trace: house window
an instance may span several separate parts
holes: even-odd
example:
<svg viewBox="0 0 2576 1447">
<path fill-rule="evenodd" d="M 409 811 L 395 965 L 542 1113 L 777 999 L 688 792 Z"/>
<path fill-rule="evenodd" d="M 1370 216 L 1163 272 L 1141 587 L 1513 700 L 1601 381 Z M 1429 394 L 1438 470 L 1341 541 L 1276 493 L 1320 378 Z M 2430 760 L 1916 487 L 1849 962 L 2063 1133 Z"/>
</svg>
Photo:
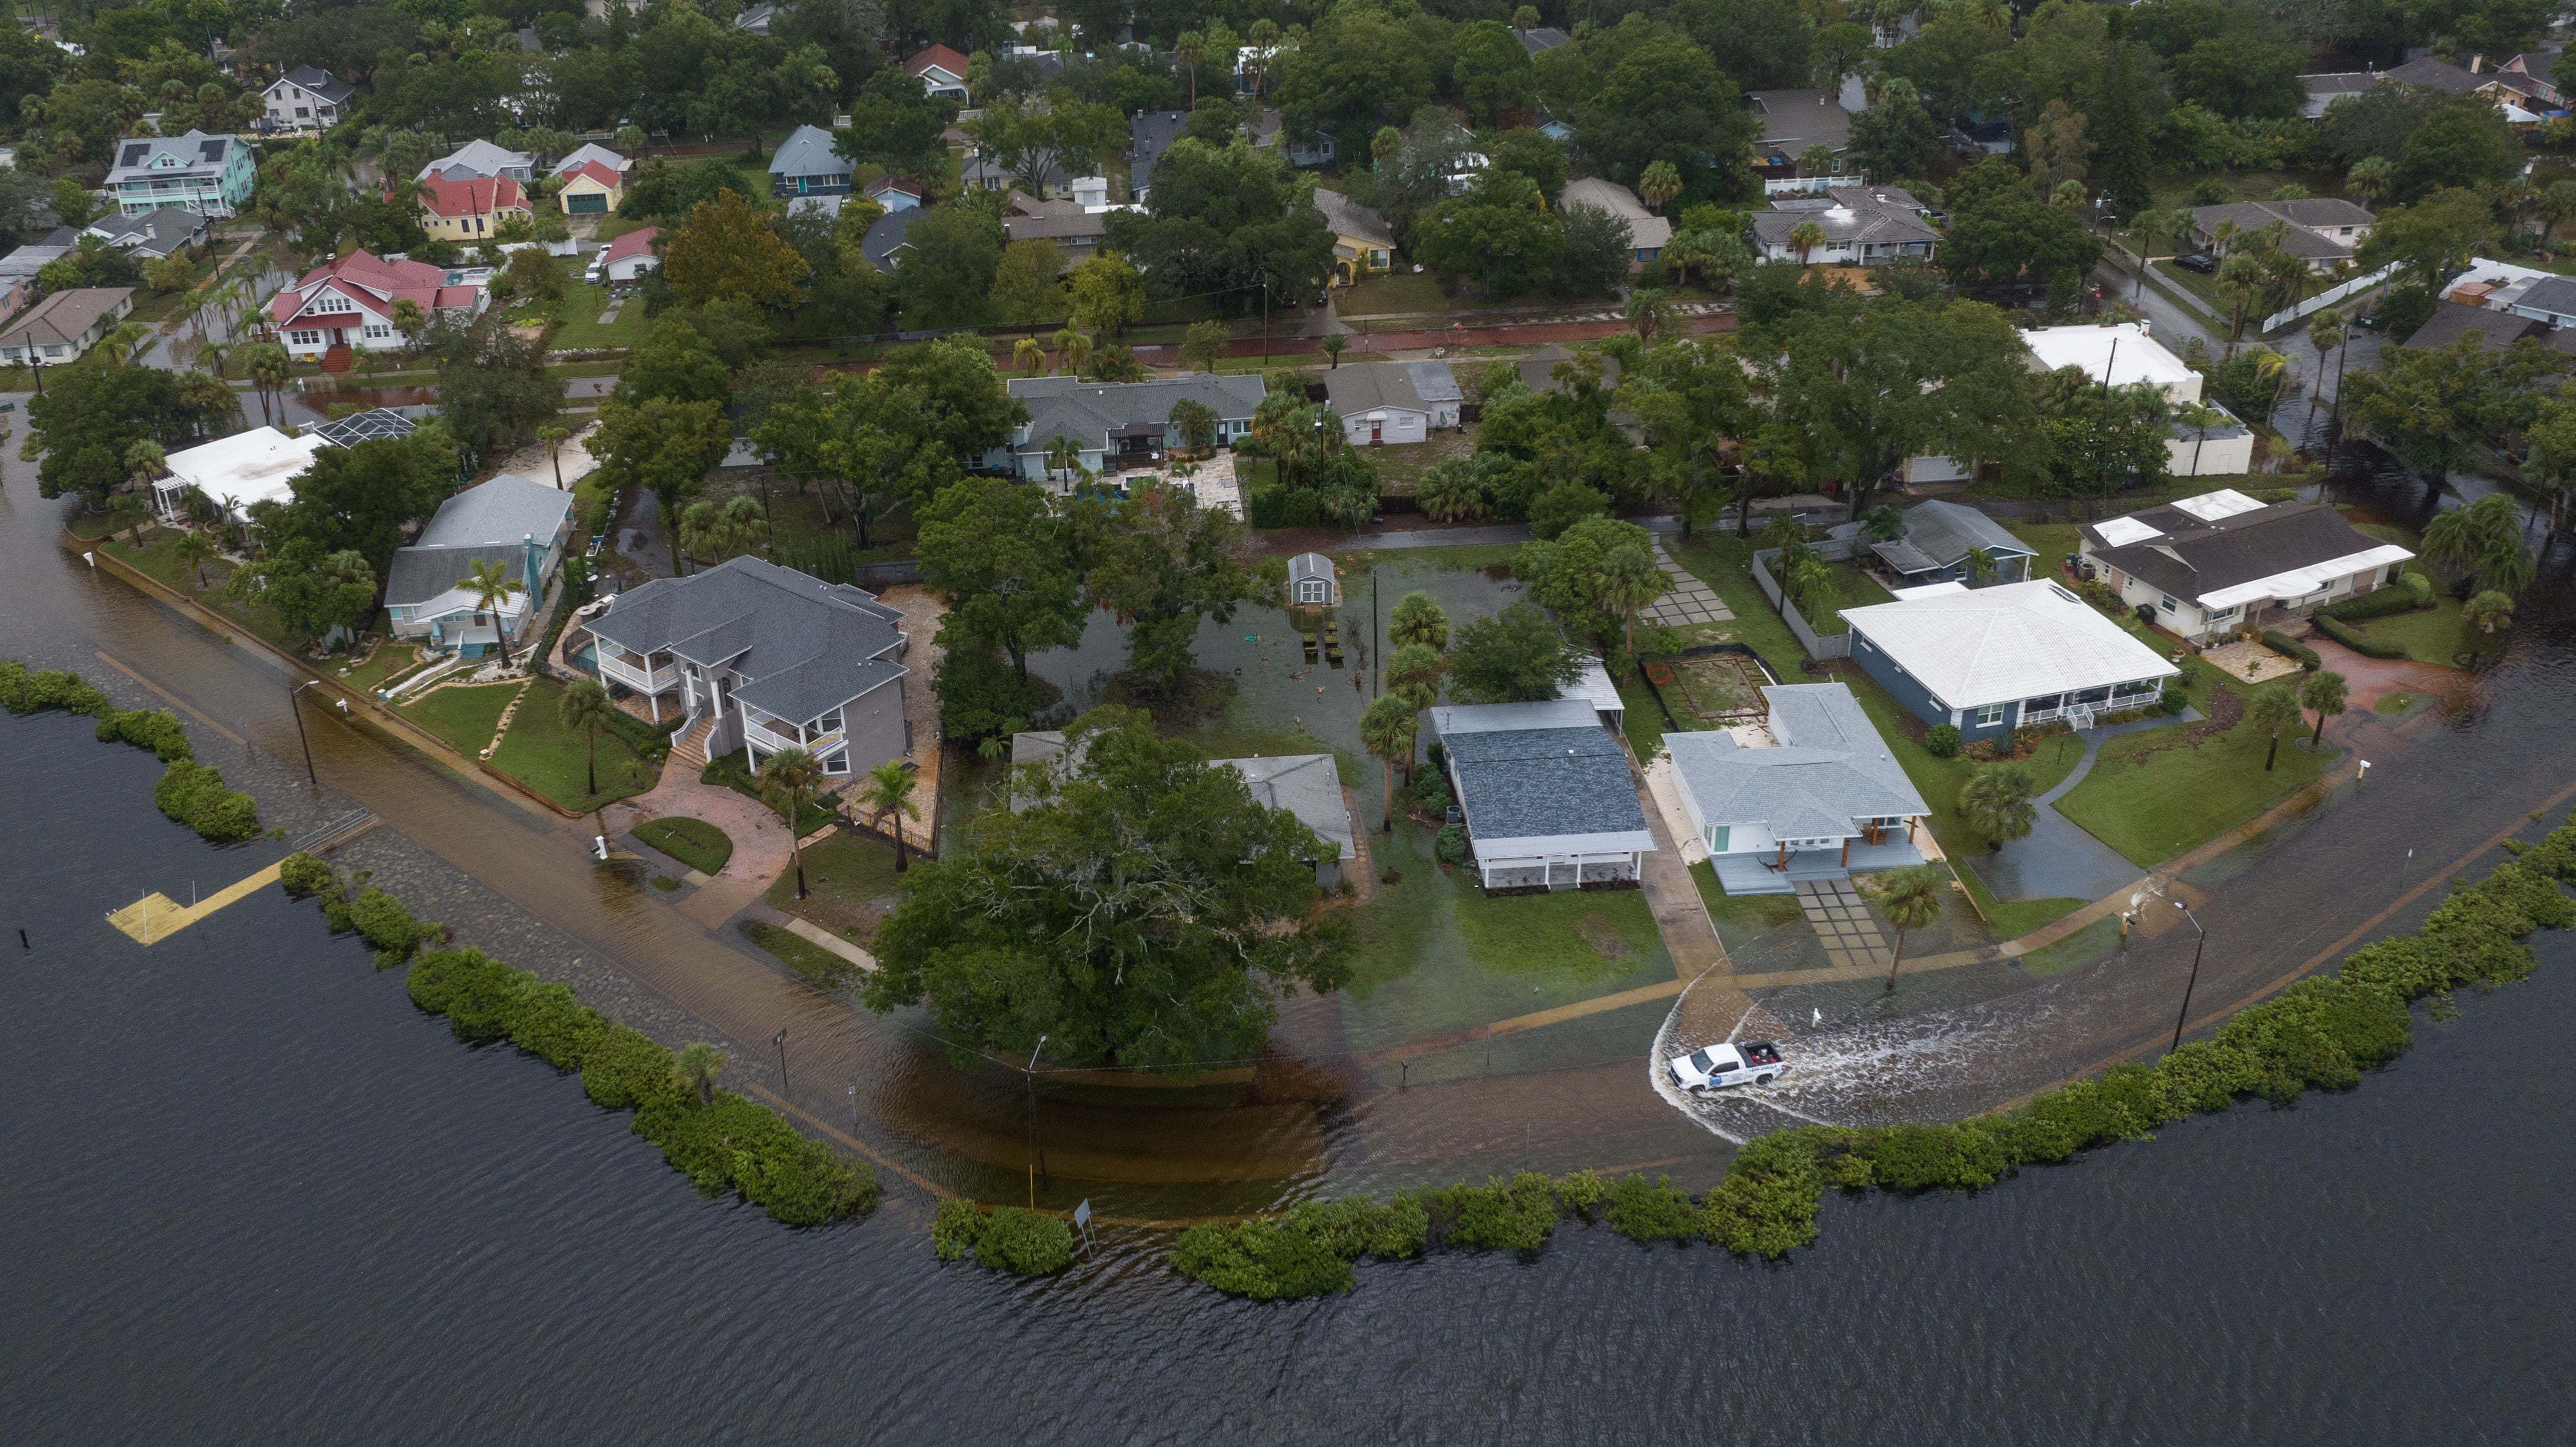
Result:
<svg viewBox="0 0 2576 1447">
<path fill-rule="evenodd" d="M 1976 727 L 1990 727 L 2002 724 L 2006 705 L 1998 703 L 1983 706 L 1978 709 L 1975 716 Z"/>
<path fill-rule="evenodd" d="M 1327 601 L 1328 586 L 1323 580 L 1302 580 L 1299 585 L 1299 602 L 1304 603 L 1321 603 Z"/>
<path fill-rule="evenodd" d="M 320 344 L 322 335 L 319 331 L 307 330 L 299 330 L 289 332 L 289 343 L 298 346 L 315 346 Z"/>
<path fill-rule="evenodd" d="M 837 776 L 846 775 L 851 772 L 851 764 L 846 750 L 828 756 L 823 762 L 823 771 L 828 775 Z"/>
<path fill-rule="evenodd" d="M 363 335 L 370 339 L 383 339 L 390 338 L 393 334 L 393 330 L 389 324 L 370 322 L 363 330 Z"/>
<path fill-rule="evenodd" d="M 2161 595 L 2160 604 L 2160 609 L 2168 614 L 2177 611 L 2178 605 L 2177 600 L 2170 594 Z"/>
<path fill-rule="evenodd" d="M 1709 834 L 1709 846 L 1713 852 L 1724 852 L 1728 849 L 1732 825 L 1719 825 L 1712 828 Z"/>
</svg>

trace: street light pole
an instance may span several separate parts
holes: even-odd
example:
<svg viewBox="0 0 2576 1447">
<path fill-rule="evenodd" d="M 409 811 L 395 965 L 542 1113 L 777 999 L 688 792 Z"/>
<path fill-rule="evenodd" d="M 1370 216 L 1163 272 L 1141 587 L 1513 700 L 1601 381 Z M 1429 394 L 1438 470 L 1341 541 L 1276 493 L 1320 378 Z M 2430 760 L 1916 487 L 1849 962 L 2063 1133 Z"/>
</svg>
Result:
<svg viewBox="0 0 2576 1447">
<path fill-rule="evenodd" d="M 2179 1049 L 2206 942 L 2206 930 L 2184 903 L 2176 899 L 2174 904 L 2193 925 L 2198 935 L 2193 960 L 2172 1043 L 2169 1053 Z"/>
<path fill-rule="evenodd" d="M 1042 1134 L 1034 1088 L 1033 1069 L 1047 1036 L 1042 1035 L 1033 1050 L 1028 1064 L 1024 1069 L 1024 1081 L 1026 1085 L 1030 1112 L 1033 1144 L 1039 1177 L 1043 1180 L 1047 1173 L 1044 1159 Z"/>
<path fill-rule="evenodd" d="M 290 709 L 297 726 L 304 759 L 307 765 L 309 781 L 318 794 L 318 776 L 315 772 L 309 744 L 309 738 L 302 720 L 298 699 L 302 691 L 321 682 L 319 679 L 311 679 L 290 690 Z"/>
<path fill-rule="evenodd" d="M 792 1088 L 789 1081 L 787 1056 L 785 1048 L 788 1030 L 782 1028 L 775 1034 L 773 1042 L 778 1051 L 782 1078 L 782 1098 L 792 1094 Z"/>
</svg>

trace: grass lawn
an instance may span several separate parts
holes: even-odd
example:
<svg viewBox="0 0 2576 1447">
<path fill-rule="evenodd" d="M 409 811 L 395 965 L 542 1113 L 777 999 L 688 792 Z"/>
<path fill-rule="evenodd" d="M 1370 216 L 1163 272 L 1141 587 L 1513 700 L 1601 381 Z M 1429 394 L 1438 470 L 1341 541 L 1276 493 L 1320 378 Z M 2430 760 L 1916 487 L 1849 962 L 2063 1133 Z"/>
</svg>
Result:
<svg viewBox="0 0 2576 1447">
<path fill-rule="evenodd" d="M 1485 898 L 1462 893 L 1452 897 L 1453 911 L 1472 955 L 1488 969 L 1513 974 L 1544 970 L 1620 971 L 1634 959 L 1658 947 L 1661 939 L 1642 891 L 1569 891 Z"/>
<path fill-rule="evenodd" d="M 1957 813 L 1958 795 L 1972 775 L 1984 765 L 1962 756 L 1944 760 L 1935 757 L 1905 729 L 1912 717 L 1896 699 L 1865 674 L 1851 668 L 1836 677 L 1849 686 L 1932 811 L 1929 820 L 1944 850 L 1954 855 L 1983 849 L 1988 842 Z M 2081 758 L 2083 744 L 2070 733 L 2060 732 L 2039 738 L 2029 755 L 2019 761 L 2031 774 L 2036 795 L 2063 781 Z"/>
<path fill-rule="evenodd" d="M 493 766 L 566 809 L 585 813 L 612 801 L 648 791 L 658 782 L 659 766 L 640 757 L 622 738 L 608 729 L 599 730 L 596 742 L 597 794 L 589 793 L 590 743 L 583 733 L 565 728 L 557 716 L 564 686 L 551 678 L 536 679 L 514 717 L 511 728 L 491 761 Z"/>
<path fill-rule="evenodd" d="M 713 875 L 721 870 L 733 851 L 732 841 L 720 828 L 706 821 L 684 816 L 673 816 L 638 823 L 632 832 L 643 842 L 704 874 Z"/>
<path fill-rule="evenodd" d="M 1731 622 L 1714 626 L 1701 641 L 1737 641 L 1752 647 L 1788 683 L 1808 682 L 1805 652 L 1782 619 L 1752 581 L 1749 564 L 1750 548 L 1735 536 L 1701 532 L 1687 542 L 1668 537 L 1664 543 L 1674 559 L 1717 591 L 1735 616 Z"/>
<path fill-rule="evenodd" d="M 179 559 L 174 545 L 181 533 L 171 528 L 154 528 L 140 546 L 127 540 L 105 543 L 105 550 L 174 590 L 240 623 L 244 628 L 276 645 L 288 646 L 288 629 L 266 604 L 246 604 L 224 597 L 221 590 L 236 566 L 219 558 L 207 562 L 202 572 L 208 586 L 198 587 L 198 571 Z"/>
<path fill-rule="evenodd" d="M 2374 706 L 2374 711 L 2382 715 L 2394 715 L 2403 712 L 2412 706 L 2416 700 L 2416 695 L 2404 693 L 2392 693 L 2381 698 Z"/>
<path fill-rule="evenodd" d="M 1832 590 L 1830 603 L 1820 609 L 1822 617 L 1809 616 L 1809 621 L 1820 637 L 1836 635 L 1849 631 L 1841 616 L 1841 609 L 1894 601 L 1892 595 L 1873 578 L 1854 564 L 1831 564 Z"/>
<path fill-rule="evenodd" d="M 1426 470 L 1440 461 L 1469 456 L 1474 450 L 1473 434 L 1457 431 L 1435 433 L 1422 443 L 1373 446 L 1358 450 L 1356 454 L 1375 466 L 1379 474 L 1383 491 L 1398 496 L 1411 496 Z"/>
<path fill-rule="evenodd" d="M 1999 941 L 2017 939 L 2078 909 L 2090 901 L 2070 898 L 1994 902 L 1988 896 L 1980 899 L 1992 936 Z M 1961 871 L 1962 877 L 1974 878 L 1974 871 Z"/>
<path fill-rule="evenodd" d="M 1397 570 L 1422 565 L 1448 571 L 1481 571 L 1498 566 L 1507 569 L 1523 544 L 1506 543 L 1450 547 L 1369 550 L 1357 553 L 1342 562 L 1346 576 L 1354 569 L 1383 564 Z"/>
<path fill-rule="evenodd" d="M 436 687 L 399 710 L 405 717 L 442 738 L 470 758 L 478 757 L 497 731 L 502 712 L 518 692 L 519 684 L 502 683 L 489 685 Z"/>
<path fill-rule="evenodd" d="M 2276 500 L 2289 500 L 2296 491 L 2281 484 L 2297 480 L 2294 474 L 2208 474 L 2186 477 L 2170 477 L 2163 485 L 2120 492 L 2101 500 L 2101 516 L 2115 516 L 2178 499 L 2227 488 L 2261 498 L 2268 492 L 2279 494 Z M 2070 514 L 2081 504 L 2052 492 L 2054 484 L 2043 477 L 2029 477 L 2015 482 L 2000 478 L 1979 481 L 1970 485 L 1968 495 L 1975 498 L 2064 502 Z M 2018 520 L 2002 520 L 2007 528 L 2018 532 L 2023 524 Z"/>
<path fill-rule="evenodd" d="M 379 645 L 365 663 L 339 672 L 339 681 L 352 689 L 371 693 L 385 686 L 388 681 L 416 666 L 419 661 L 419 650 L 415 645 L 387 642 Z"/>
<path fill-rule="evenodd" d="M 2353 625 L 2374 640 L 2403 646 L 2410 660 L 2446 667 L 2457 666 L 2457 655 L 2475 651 L 2488 637 L 2464 620 L 2462 602 L 2441 592 L 2430 607 Z"/>
<path fill-rule="evenodd" d="M 1338 292 L 1334 309 L 1337 315 L 1347 318 L 1382 315 L 1442 312 L 1450 306 L 1437 280 L 1427 273 L 1392 272 L 1363 280 Z"/>
<path fill-rule="evenodd" d="M 828 987 L 838 983 L 858 968 L 853 964 L 780 926 L 757 921 L 745 921 L 740 928 L 746 937 L 813 983 Z"/>
<path fill-rule="evenodd" d="M 610 301 L 607 287 L 576 282 L 565 287 L 562 323 L 551 340 L 554 347 L 569 350 L 586 350 L 613 347 L 630 347 L 640 344 L 649 332 L 651 324 L 639 299 L 630 299 L 611 324 L 603 325 L 597 320 Z"/>
<path fill-rule="evenodd" d="M 771 907 L 796 915 L 865 943 L 873 940 L 876 925 L 900 890 L 892 846 L 876 838 L 843 829 L 803 851 L 808 898 L 796 900 L 794 869 L 785 870 L 764 896 Z"/>
<path fill-rule="evenodd" d="M 2274 771 L 2263 770 L 2270 737 L 2248 717 L 2226 732 L 2194 746 L 2176 746 L 2176 730 L 2151 730 L 2117 737 L 2105 742 L 2093 771 L 2057 806 L 2065 816 L 2134 863 L 2147 868 L 2196 847 L 2256 815 L 2317 778 L 2339 751 L 2330 746 L 2314 754 L 2293 745 L 2285 730 Z M 2209 688 L 2224 687 L 2246 693 L 2234 680 L 2214 680 L 2214 671 L 2205 669 L 2191 692 L 2205 713 Z"/>
</svg>

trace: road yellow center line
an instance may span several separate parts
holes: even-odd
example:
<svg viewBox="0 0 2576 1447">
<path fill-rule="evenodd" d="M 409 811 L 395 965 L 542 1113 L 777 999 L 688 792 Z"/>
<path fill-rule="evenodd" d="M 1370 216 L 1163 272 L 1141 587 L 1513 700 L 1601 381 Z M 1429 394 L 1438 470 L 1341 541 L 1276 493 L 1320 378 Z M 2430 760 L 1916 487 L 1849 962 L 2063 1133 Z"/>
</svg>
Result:
<svg viewBox="0 0 2576 1447">
<path fill-rule="evenodd" d="M 223 908 L 279 880 L 282 860 L 191 905 L 180 905 L 157 891 L 106 916 L 108 923 L 143 945 L 153 945 Z"/>
</svg>

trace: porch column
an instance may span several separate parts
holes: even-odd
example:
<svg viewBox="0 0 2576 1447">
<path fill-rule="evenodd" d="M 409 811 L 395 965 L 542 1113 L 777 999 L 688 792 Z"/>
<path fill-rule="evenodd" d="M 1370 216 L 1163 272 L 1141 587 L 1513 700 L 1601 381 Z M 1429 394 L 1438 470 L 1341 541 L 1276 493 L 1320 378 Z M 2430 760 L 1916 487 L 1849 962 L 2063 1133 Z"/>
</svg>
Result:
<svg viewBox="0 0 2576 1447">
<path fill-rule="evenodd" d="M 1785 869 L 1787 855 L 1789 851 L 1786 843 L 1784 839 L 1778 843 L 1778 867 Z"/>
<path fill-rule="evenodd" d="M 1840 865 L 1847 868 L 1849 860 L 1849 850 L 1850 840 L 1847 835 L 1842 842 Z"/>
</svg>

